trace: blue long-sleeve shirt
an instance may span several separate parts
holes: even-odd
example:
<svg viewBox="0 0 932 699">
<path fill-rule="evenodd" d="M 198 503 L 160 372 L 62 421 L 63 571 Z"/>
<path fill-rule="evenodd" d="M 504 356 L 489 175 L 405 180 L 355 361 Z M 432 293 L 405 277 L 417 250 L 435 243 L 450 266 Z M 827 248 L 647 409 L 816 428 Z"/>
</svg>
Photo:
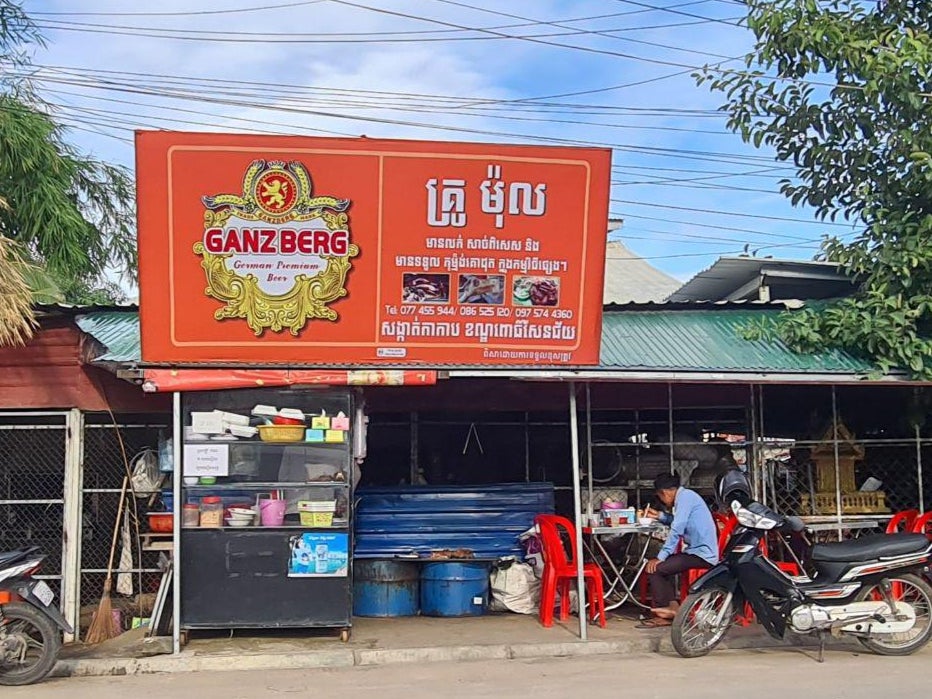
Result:
<svg viewBox="0 0 932 699">
<path fill-rule="evenodd" d="M 675 552 L 680 542 L 684 542 L 685 548 L 683 552 L 698 556 L 713 565 L 718 562 L 718 531 L 709 508 L 701 497 L 695 492 L 682 487 L 677 490 L 672 514 L 661 513 L 659 519 L 660 523 L 670 526 L 670 533 L 665 544 L 657 556 L 660 561 L 664 561 Z"/>
</svg>

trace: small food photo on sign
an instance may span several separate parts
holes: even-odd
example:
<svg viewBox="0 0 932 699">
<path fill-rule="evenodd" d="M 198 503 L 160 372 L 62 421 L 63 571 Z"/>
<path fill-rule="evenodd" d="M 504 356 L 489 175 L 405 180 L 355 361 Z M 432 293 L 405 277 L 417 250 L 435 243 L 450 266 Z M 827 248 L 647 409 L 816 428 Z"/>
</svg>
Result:
<svg viewBox="0 0 932 699">
<path fill-rule="evenodd" d="M 505 277 L 501 275 L 483 275 L 463 274 L 458 277 L 458 303 L 463 304 L 475 304 L 500 305 L 504 303 L 505 287 Z"/>
<path fill-rule="evenodd" d="M 523 276 L 514 278 L 513 287 L 513 303 L 517 306 L 557 306 L 559 302 L 559 292 L 560 282 L 559 278 L 530 276 Z"/>
<path fill-rule="evenodd" d="M 404 273 L 403 278 L 402 299 L 404 303 L 450 303 L 450 274 L 428 274 Z"/>
</svg>

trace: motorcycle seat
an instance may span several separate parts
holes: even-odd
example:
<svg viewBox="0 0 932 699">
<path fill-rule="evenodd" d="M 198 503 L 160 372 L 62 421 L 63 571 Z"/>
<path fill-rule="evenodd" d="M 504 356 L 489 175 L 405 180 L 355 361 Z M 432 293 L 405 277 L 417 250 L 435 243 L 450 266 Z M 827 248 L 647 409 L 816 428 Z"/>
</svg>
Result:
<svg viewBox="0 0 932 699">
<path fill-rule="evenodd" d="M 818 562 L 864 562 L 878 559 L 882 557 L 891 557 L 900 556 L 921 552 L 929 548 L 930 542 L 924 534 L 905 534 L 876 534 L 836 543 L 818 544 L 812 547 L 811 560 Z"/>
</svg>

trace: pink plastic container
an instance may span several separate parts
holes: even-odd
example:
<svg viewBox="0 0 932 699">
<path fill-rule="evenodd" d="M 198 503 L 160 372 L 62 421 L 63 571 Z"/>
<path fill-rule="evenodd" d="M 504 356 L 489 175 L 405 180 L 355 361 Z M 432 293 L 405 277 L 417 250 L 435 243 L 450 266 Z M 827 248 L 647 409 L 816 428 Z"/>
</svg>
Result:
<svg viewBox="0 0 932 699">
<path fill-rule="evenodd" d="M 260 518 L 262 526 L 281 526 L 283 523 L 287 505 L 287 501 L 283 500 L 260 500 L 259 504 L 260 514 Z"/>
</svg>

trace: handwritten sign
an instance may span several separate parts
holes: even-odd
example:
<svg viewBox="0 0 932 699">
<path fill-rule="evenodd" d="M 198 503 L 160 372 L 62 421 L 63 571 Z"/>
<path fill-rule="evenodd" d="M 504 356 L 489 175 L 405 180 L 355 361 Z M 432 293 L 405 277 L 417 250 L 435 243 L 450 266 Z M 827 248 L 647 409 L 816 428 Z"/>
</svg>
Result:
<svg viewBox="0 0 932 699">
<path fill-rule="evenodd" d="M 190 476 L 227 476 L 229 472 L 229 444 L 185 444 L 184 449 L 184 474 Z"/>
</svg>

